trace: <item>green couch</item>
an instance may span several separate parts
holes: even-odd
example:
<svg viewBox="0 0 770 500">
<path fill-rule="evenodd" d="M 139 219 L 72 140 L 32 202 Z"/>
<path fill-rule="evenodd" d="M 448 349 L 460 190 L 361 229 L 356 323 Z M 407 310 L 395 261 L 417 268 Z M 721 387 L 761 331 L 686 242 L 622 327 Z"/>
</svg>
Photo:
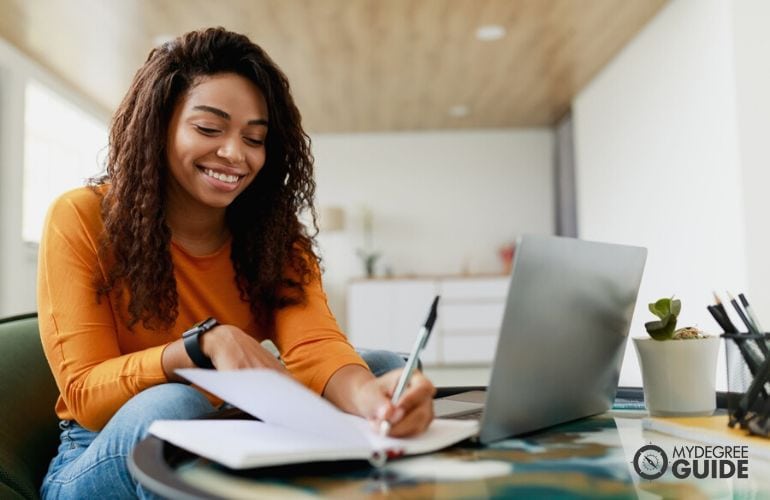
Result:
<svg viewBox="0 0 770 500">
<path fill-rule="evenodd" d="M 0 499 L 39 499 L 39 487 L 51 459 L 55 455 L 59 437 L 58 420 L 54 411 L 58 391 L 43 353 L 38 330 L 37 314 L 29 314 L 0 319 Z"/>
</svg>

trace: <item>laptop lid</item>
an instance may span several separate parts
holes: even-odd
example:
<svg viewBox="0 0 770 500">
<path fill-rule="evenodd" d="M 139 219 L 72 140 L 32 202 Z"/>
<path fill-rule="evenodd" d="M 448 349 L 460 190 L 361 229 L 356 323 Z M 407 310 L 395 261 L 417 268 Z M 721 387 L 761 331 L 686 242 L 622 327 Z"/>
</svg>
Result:
<svg viewBox="0 0 770 500">
<path fill-rule="evenodd" d="M 621 365 L 647 253 L 644 248 L 551 236 L 524 235 L 517 243 L 508 295 L 481 422 L 480 441 L 486 443 L 607 411 L 611 406 L 617 387 Z"/>
</svg>

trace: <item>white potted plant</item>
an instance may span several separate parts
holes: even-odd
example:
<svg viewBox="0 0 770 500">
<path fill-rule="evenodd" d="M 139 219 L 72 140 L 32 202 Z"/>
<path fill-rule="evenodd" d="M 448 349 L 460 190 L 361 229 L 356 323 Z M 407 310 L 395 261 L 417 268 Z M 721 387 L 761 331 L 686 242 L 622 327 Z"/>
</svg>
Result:
<svg viewBox="0 0 770 500">
<path fill-rule="evenodd" d="M 681 301 L 673 298 L 663 298 L 649 305 L 649 310 L 659 319 L 645 323 L 645 327 L 651 338 L 635 338 L 634 343 L 642 373 L 645 404 L 650 414 L 654 416 L 698 416 L 711 415 L 716 407 L 715 381 L 716 377 L 716 363 L 720 339 L 713 336 L 707 336 L 695 327 L 676 328 L 678 316 L 681 311 Z"/>
</svg>

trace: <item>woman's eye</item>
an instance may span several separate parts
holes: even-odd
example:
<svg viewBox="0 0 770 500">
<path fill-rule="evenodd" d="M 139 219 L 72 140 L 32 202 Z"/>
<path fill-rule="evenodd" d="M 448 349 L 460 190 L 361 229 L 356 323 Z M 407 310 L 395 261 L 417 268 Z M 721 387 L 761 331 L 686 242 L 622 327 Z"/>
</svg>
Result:
<svg viewBox="0 0 770 500">
<path fill-rule="evenodd" d="M 195 125 L 195 126 L 197 130 L 205 135 L 213 135 L 219 132 L 219 130 L 217 129 L 202 126 L 198 125 Z"/>
<path fill-rule="evenodd" d="M 261 139 L 252 138 L 248 137 L 244 137 L 244 141 L 248 144 L 252 146 L 259 146 L 263 145 L 264 141 Z"/>
</svg>

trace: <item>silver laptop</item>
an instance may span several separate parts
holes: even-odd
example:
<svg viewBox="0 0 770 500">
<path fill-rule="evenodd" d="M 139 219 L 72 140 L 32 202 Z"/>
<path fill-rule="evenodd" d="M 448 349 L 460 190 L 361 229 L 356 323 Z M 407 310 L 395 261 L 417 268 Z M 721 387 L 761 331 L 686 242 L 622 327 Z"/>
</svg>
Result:
<svg viewBox="0 0 770 500">
<path fill-rule="evenodd" d="M 487 443 L 607 411 L 611 406 L 616 391 L 627 338 L 641 280 L 647 252 L 644 248 L 586 241 L 562 237 L 525 235 L 517 243 L 509 291 L 489 385 L 485 392 L 466 393 L 435 400 L 436 417 L 461 418 L 481 408 L 479 441 Z"/>
</svg>

